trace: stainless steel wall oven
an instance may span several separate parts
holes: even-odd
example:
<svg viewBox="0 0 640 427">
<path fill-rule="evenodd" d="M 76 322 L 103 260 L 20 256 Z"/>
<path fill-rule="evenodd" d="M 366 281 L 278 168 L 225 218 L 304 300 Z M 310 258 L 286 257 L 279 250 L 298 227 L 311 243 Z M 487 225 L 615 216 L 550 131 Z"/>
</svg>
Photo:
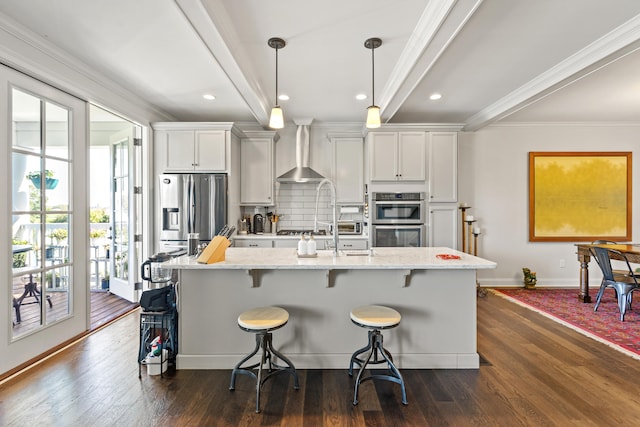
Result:
<svg viewBox="0 0 640 427">
<path fill-rule="evenodd" d="M 389 193 L 373 192 L 372 197 L 372 247 L 419 247 L 426 246 L 426 232 L 427 212 L 424 192 L 406 193 Z"/>
</svg>

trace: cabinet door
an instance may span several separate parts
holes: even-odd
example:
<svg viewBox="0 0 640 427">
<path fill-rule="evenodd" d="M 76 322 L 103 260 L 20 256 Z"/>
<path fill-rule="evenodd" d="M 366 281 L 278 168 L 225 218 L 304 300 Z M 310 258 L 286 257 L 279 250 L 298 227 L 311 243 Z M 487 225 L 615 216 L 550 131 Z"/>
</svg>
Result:
<svg viewBox="0 0 640 427">
<path fill-rule="evenodd" d="M 241 147 L 241 204 L 266 206 L 273 205 L 274 182 L 273 171 L 273 140 L 269 138 L 247 138 L 242 140 Z"/>
<path fill-rule="evenodd" d="M 336 195 L 337 203 L 347 204 L 345 203 L 364 204 L 364 177 L 363 156 L 364 150 L 362 138 L 332 138 L 333 152 L 333 177 L 336 188 Z"/>
<path fill-rule="evenodd" d="M 370 163 L 370 181 L 395 181 L 398 179 L 397 174 L 398 155 L 397 148 L 398 134 L 394 132 L 372 132 L 368 134 L 368 139 Z"/>
<path fill-rule="evenodd" d="M 352 250 L 366 250 L 368 246 L 368 241 L 364 239 L 344 239 L 340 238 L 338 244 L 339 249 Z"/>
<path fill-rule="evenodd" d="M 450 204 L 439 206 L 429 206 L 429 229 L 428 236 L 429 246 L 434 247 L 446 247 L 455 249 L 457 247 L 458 235 L 458 220 L 459 214 L 457 205 Z"/>
<path fill-rule="evenodd" d="M 277 248 L 297 248 L 298 246 L 299 239 L 274 239 L 274 247 Z M 318 245 L 321 242 L 317 242 Z"/>
<path fill-rule="evenodd" d="M 457 202 L 457 133 L 453 132 L 432 132 L 429 137 L 429 185 L 430 191 L 429 200 L 432 202 Z"/>
<path fill-rule="evenodd" d="M 404 181 L 424 181 L 426 178 L 426 155 L 426 132 L 400 132 L 398 135 L 398 179 Z"/>
<path fill-rule="evenodd" d="M 256 248 L 271 248 L 273 245 L 273 240 L 267 239 L 236 239 L 234 242 L 235 247 Z"/>
<path fill-rule="evenodd" d="M 227 152 L 226 135 L 226 131 L 221 130 L 219 131 L 195 131 L 194 160 L 194 170 L 210 172 L 222 172 L 226 171 L 226 158 Z"/>
<path fill-rule="evenodd" d="M 191 130 L 172 130 L 166 132 L 165 149 L 165 171 L 194 171 L 194 142 L 195 132 Z"/>
</svg>

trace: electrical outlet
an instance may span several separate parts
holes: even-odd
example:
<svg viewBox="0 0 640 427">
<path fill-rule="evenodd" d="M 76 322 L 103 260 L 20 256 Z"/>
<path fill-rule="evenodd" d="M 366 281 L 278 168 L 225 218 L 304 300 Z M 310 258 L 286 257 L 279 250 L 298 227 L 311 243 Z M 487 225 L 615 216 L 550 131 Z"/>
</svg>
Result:
<svg viewBox="0 0 640 427">
<path fill-rule="evenodd" d="M 566 265 L 565 260 L 566 259 L 560 259 L 559 263 L 559 267 L 561 268 L 565 268 Z"/>
</svg>

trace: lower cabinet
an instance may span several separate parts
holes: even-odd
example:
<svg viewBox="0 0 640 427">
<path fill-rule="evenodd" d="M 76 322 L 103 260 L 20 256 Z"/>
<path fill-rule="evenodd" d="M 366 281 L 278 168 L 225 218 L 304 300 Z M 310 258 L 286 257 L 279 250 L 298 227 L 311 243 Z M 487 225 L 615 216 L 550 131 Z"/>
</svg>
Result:
<svg viewBox="0 0 640 427">
<path fill-rule="evenodd" d="M 273 247 L 273 239 L 234 239 L 234 247 L 255 248 L 269 248 Z"/>
<path fill-rule="evenodd" d="M 296 248 L 297 250 L 298 244 L 298 239 L 274 239 L 274 247 L 277 248 Z"/>
<path fill-rule="evenodd" d="M 364 250 L 368 249 L 368 240 L 364 239 L 339 239 L 338 246 L 339 249 L 350 250 Z"/>
<path fill-rule="evenodd" d="M 433 247 L 446 247 L 454 249 L 458 247 L 458 222 L 459 212 L 457 204 L 444 204 L 429 207 L 429 211 L 428 246 Z"/>
</svg>

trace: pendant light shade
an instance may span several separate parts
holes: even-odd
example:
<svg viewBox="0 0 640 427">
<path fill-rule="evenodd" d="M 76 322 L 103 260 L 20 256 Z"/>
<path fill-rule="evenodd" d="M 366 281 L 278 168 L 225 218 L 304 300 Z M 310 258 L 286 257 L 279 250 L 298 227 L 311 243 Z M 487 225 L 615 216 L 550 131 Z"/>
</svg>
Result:
<svg viewBox="0 0 640 427">
<path fill-rule="evenodd" d="M 372 105 L 368 107 L 367 113 L 366 128 L 379 128 L 381 125 L 380 110 L 379 106 L 375 106 L 375 73 L 374 50 L 381 46 L 382 42 L 380 38 L 370 38 L 365 41 L 364 45 L 367 49 L 371 49 L 372 59 Z"/>
<path fill-rule="evenodd" d="M 269 127 L 275 129 L 280 129 L 284 127 L 284 121 L 283 114 L 282 110 L 278 104 L 278 50 L 284 47 L 286 44 L 284 40 L 280 38 L 270 38 L 268 41 L 268 45 L 273 48 L 276 52 L 276 74 L 275 91 L 275 106 L 272 108 L 269 123 Z"/>
<path fill-rule="evenodd" d="M 380 109 L 377 105 L 372 105 L 367 108 L 367 113 L 366 128 L 378 128 L 381 126 Z"/>
<path fill-rule="evenodd" d="M 277 105 L 272 108 L 270 117 L 269 126 L 271 128 L 276 129 L 280 129 L 284 127 L 284 121 L 283 114 L 282 110 L 280 106 Z"/>
</svg>

